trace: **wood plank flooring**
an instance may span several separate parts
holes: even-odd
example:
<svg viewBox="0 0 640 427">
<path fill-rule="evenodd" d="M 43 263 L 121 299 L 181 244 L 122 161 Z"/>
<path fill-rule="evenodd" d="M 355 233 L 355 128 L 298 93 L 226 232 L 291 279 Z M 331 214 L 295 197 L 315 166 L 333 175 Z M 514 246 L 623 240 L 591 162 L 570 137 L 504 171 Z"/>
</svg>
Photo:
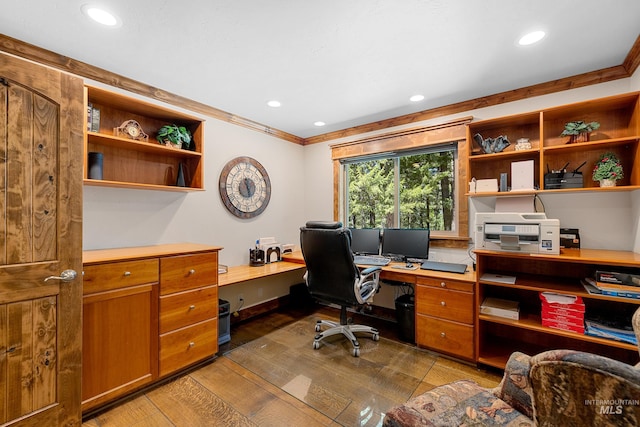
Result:
<svg viewBox="0 0 640 427">
<path fill-rule="evenodd" d="M 339 311 L 322 305 L 306 309 L 283 309 L 231 326 L 231 342 L 221 346 L 219 357 L 209 364 L 187 373 L 170 382 L 139 394 L 85 421 L 83 427 L 125 426 L 129 427 L 174 426 L 298 426 L 379 425 L 385 409 L 406 399 L 397 396 L 415 396 L 436 386 L 460 379 L 471 379 L 486 387 L 496 386 L 502 374 L 482 370 L 399 342 L 396 324 L 360 314 L 355 314 L 355 322 L 378 327 L 382 340 L 375 342 L 363 336 L 360 340 L 361 358 L 351 357 L 349 342 L 337 336 L 317 350 L 312 350 L 313 325 L 318 318 L 338 320 Z M 349 375 L 356 370 L 359 375 Z"/>
</svg>

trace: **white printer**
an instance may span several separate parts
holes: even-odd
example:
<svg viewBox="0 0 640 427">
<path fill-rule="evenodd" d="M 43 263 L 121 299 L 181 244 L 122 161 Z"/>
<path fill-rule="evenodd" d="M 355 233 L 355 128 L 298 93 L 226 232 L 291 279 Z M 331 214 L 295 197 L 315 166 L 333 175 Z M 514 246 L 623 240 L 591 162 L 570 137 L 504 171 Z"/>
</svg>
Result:
<svg viewBox="0 0 640 427">
<path fill-rule="evenodd" d="M 487 213 L 476 213 L 475 222 L 475 249 L 482 249 L 512 251 L 518 251 L 523 253 L 560 254 L 559 229 L 559 219 L 548 219 L 544 213 L 485 212 Z"/>
</svg>

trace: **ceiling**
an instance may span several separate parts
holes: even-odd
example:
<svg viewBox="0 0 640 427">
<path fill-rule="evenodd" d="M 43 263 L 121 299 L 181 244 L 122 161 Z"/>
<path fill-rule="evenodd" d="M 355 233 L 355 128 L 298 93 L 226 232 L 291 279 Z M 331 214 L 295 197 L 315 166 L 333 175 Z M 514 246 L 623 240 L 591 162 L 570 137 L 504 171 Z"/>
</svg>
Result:
<svg viewBox="0 0 640 427">
<path fill-rule="evenodd" d="M 406 0 L 327 0 L 314 2 L 299 0 L 64 0 L 23 0 L 5 2 L 0 19 L 0 32 L 14 38 L 302 138 L 309 137 L 622 64 L 640 33 L 640 1 L 636 0 Z M 82 4 L 100 4 L 121 17 L 120 28 L 100 27 L 81 13 Z M 540 28 L 548 34 L 540 43 L 525 47 L 516 45 L 521 35 Z M 408 101 L 414 93 L 426 96 L 421 102 Z M 266 106 L 271 99 L 281 101 L 279 109 Z M 317 120 L 327 123 L 322 127 L 313 126 Z"/>
</svg>

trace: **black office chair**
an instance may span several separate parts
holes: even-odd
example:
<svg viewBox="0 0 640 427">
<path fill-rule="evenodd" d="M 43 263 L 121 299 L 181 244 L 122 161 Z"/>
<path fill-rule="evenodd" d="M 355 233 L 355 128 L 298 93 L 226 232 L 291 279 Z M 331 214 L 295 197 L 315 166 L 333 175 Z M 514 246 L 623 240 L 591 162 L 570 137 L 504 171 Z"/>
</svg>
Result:
<svg viewBox="0 0 640 427">
<path fill-rule="evenodd" d="M 341 306 L 340 317 L 340 323 L 326 320 L 318 320 L 314 330 L 320 333 L 315 336 L 313 348 L 317 350 L 320 346 L 320 341 L 327 337 L 342 333 L 353 343 L 353 356 L 358 357 L 360 352 L 355 332 L 364 332 L 372 334 L 373 341 L 379 341 L 379 331 L 370 326 L 349 324 L 347 317 L 347 307 L 352 307 L 370 302 L 379 288 L 379 278 L 381 267 L 377 266 L 368 268 L 362 271 L 355 265 L 350 245 L 350 231 L 339 222 L 309 221 L 300 230 L 301 247 L 307 270 L 304 276 L 309 292 L 316 299 Z M 328 330 L 321 331 L 321 326 L 329 326 Z"/>
</svg>

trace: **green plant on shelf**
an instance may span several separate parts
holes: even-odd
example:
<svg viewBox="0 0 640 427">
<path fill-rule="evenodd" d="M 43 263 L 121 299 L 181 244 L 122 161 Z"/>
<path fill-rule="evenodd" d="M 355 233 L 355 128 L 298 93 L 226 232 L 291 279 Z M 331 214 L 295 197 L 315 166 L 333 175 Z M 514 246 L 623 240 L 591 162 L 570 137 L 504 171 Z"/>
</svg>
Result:
<svg viewBox="0 0 640 427">
<path fill-rule="evenodd" d="M 598 181 L 606 179 L 617 181 L 623 179 L 623 169 L 619 159 L 617 158 L 615 154 L 611 152 L 608 152 L 601 155 L 593 170 L 593 175 L 592 177 L 594 181 Z"/>
<path fill-rule="evenodd" d="M 162 126 L 157 133 L 157 138 L 159 142 L 165 144 L 170 143 L 175 146 L 182 147 L 188 149 L 191 142 L 192 138 L 191 132 L 187 128 L 183 126 L 179 126 L 175 124 Z"/>
<path fill-rule="evenodd" d="M 578 135 L 584 133 L 588 133 L 592 132 L 600 127 L 599 123 L 595 121 L 588 123 L 583 122 L 585 121 L 573 121 L 565 124 L 565 128 L 560 136 L 571 136 Z"/>
</svg>

